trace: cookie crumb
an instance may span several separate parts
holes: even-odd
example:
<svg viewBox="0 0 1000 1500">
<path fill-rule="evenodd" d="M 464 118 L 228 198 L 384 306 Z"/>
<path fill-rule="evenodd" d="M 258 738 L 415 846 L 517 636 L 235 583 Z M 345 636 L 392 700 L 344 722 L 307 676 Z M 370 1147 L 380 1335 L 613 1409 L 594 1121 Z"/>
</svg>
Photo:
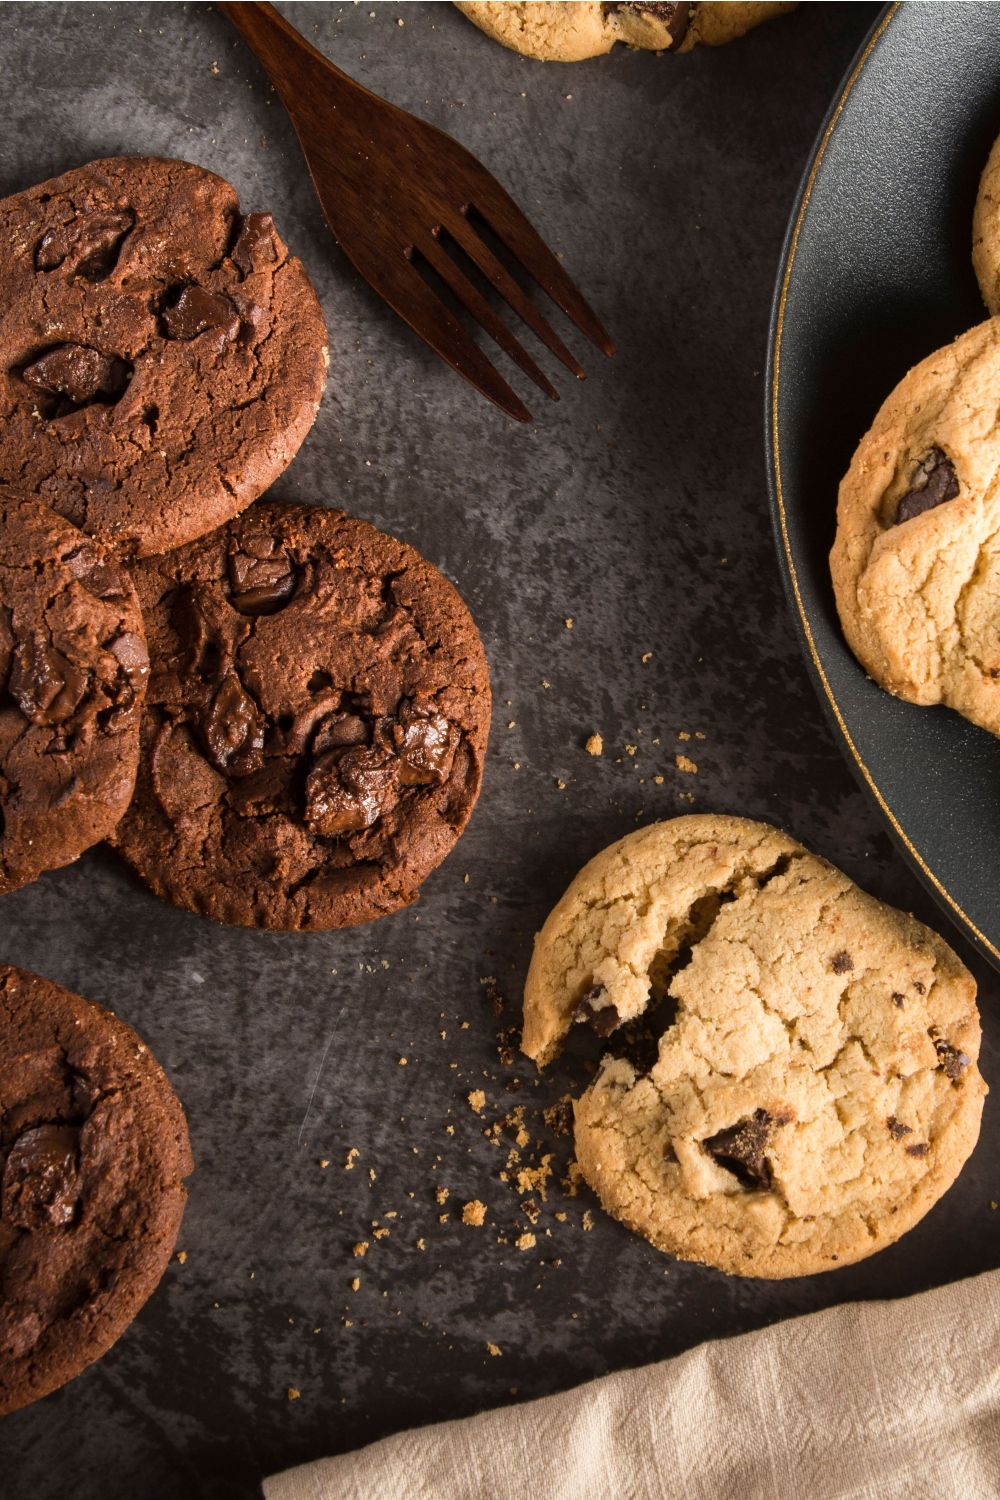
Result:
<svg viewBox="0 0 1000 1500">
<path fill-rule="evenodd" d="M 286 1393 L 287 1399 L 291 1401 L 299 1399 L 301 1394 L 300 1390 L 294 1387 L 288 1387 Z"/>
<path fill-rule="evenodd" d="M 675 758 L 677 767 L 684 772 L 692 774 L 696 774 L 698 770 L 697 765 L 686 756 L 682 754 L 678 754 Z"/>
<path fill-rule="evenodd" d="M 582 1224 L 583 1231 L 588 1231 L 592 1229 L 594 1224 L 594 1221 L 590 1210 L 586 1210 L 583 1215 Z"/>
<path fill-rule="evenodd" d="M 593 756 L 598 756 L 602 755 L 603 749 L 603 740 L 599 733 L 592 733 L 586 741 L 585 746 L 586 752 Z"/>
<path fill-rule="evenodd" d="M 398 1061 L 399 1066 L 406 1066 L 408 1063 L 408 1059 L 405 1057 L 400 1057 Z"/>
<path fill-rule="evenodd" d="M 449 1219 L 450 1215 L 447 1213 L 438 1216 L 438 1222 L 442 1224 L 447 1223 Z"/>
<path fill-rule="evenodd" d="M 179 1263 L 183 1265 L 186 1261 L 187 1257 L 187 1252 L 183 1250 L 177 1252 L 176 1257 Z"/>
<path fill-rule="evenodd" d="M 536 1237 L 533 1233 L 527 1232 L 519 1236 L 515 1242 L 516 1248 L 522 1251 L 526 1251 L 532 1248 L 536 1245 Z"/>
<path fill-rule="evenodd" d="M 564 620 L 565 628 L 569 629 L 573 629 L 573 618 L 569 617 Z"/>
<path fill-rule="evenodd" d="M 653 654 L 652 652 L 647 652 L 642 655 L 641 659 L 644 664 L 649 662 L 652 658 Z"/>
<path fill-rule="evenodd" d="M 625 748 L 627 754 L 634 757 L 636 753 L 637 747 L 633 745 L 627 745 L 626 743 Z"/>
<path fill-rule="evenodd" d="M 319 1160 L 319 1165 L 321 1169 L 325 1169 L 330 1165 L 329 1160 L 324 1158 Z"/>
<path fill-rule="evenodd" d="M 374 1169 L 370 1167 L 369 1172 L 369 1178 L 372 1183 L 376 1180 L 376 1173 Z"/>
<path fill-rule="evenodd" d="M 486 1103 L 486 1096 L 483 1090 L 473 1090 L 467 1095 L 468 1102 L 472 1110 L 477 1114 L 481 1113 Z"/>
<path fill-rule="evenodd" d="M 354 1277 L 351 1282 L 351 1289 L 356 1292 L 360 1289 L 360 1277 Z"/>
<path fill-rule="evenodd" d="M 555 1215 L 556 1220 L 560 1222 L 566 1222 L 568 1216 L 565 1211 L 558 1211 Z"/>
<path fill-rule="evenodd" d="M 557 789 L 562 790 L 566 789 L 566 783 L 560 779 L 557 779 L 556 782 Z"/>
<path fill-rule="evenodd" d="M 655 775 L 653 778 L 654 783 L 658 785 L 662 785 L 664 781 L 664 777 L 661 775 Z"/>
<path fill-rule="evenodd" d="M 492 1342 L 488 1342 L 486 1347 L 491 1356 L 501 1356 L 502 1352 L 499 1346 Z"/>
<path fill-rule="evenodd" d="M 419 1238 L 415 1243 L 418 1250 L 422 1251 L 426 1248 L 424 1238 Z"/>
<path fill-rule="evenodd" d="M 448 1190 L 444 1186 L 439 1186 L 436 1190 L 435 1194 L 436 1200 L 439 1205 L 443 1205 L 447 1201 L 449 1194 Z"/>
<path fill-rule="evenodd" d="M 355 1257 L 364 1257 L 369 1247 L 369 1242 L 362 1241 L 355 1244 L 352 1252 Z"/>
<path fill-rule="evenodd" d="M 485 1220 L 486 1206 L 477 1199 L 465 1204 L 462 1213 L 462 1223 L 473 1226 L 481 1226 Z"/>
</svg>

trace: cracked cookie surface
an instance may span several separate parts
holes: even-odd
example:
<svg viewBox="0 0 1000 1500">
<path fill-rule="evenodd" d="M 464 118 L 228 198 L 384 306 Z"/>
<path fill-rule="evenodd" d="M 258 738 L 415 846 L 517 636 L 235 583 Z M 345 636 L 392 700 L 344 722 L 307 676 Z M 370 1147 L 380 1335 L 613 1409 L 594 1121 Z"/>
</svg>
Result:
<svg viewBox="0 0 1000 1500">
<path fill-rule="evenodd" d="M 158 1284 L 172 1252 L 186 1200 L 183 1180 L 193 1169 L 183 1111 L 165 1076 L 137 1035 L 108 1011 L 38 976 L 0 965 L 0 1341 L 0 1414 L 18 1409 L 56 1389 L 100 1357 L 122 1333 Z"/>
<path fill-rule="evenodd" d="M 990 319 L 912 368 L 884 403 L 856 451 L 839 490 L 836 537 L 829 561 L 839 615 L 849 645 L 872 679 L 895 695 L 918 705 L 946 704 L 995 734 L 1000 731 L 1000 353 L 1000 319 Z"/>
<path fill-rule="evenodd" d="M 125 555 L 146 555 L 178 546 L 222 524 L 263 492 L 290 462 L 315 418 L 327 372 L 326 329 L 317 297 L 299 260 L 288 253 L 267 213 L 242 216 L 236 191 L 221 178 L 190 163 L 147 156 L 97 160 L 0 202 L 0 241 L 4 265 L 0 330 L 0 482 L 32 494 Z"/>
<path fill-rule="evenodd" d="M 774 828 L 737 818 L 694 814 L 640 830 L 602 852 L 578 875 L 539 933 L 526 985 L 524 1050 L 542 1064 L 552 1059 L 573 1024 L 588 1024 L 607 1040 L 600 1072 L 574 1109 L 579 1168 L 608 1211 L 663 1250 L 739 1275 L 775 1278 L 808 1274 L 857 1261 L 892 1242 L 921 1218 L 953 1182 L 976 1142 L 986 1087 L 977 1069 L 980 1031 L 973 978 L 942 939 L 919 922 L 861 892 L 847 877 Z M 645 1068 L 638 1060 L 630 1031 L 657 1003 L 669 1022 Z"/>
<path fill-rule="evenodd" d="M 41 503 L 0 490 L 0 894 L 15 890 L 47 870 L 66 865 L 110 833 L 130 801 L 138 762 L 140 717 L 148 675 L 148 659 L 139 604 L 128 573 L 109 551 Z"/>
<path fill-rule="evenodd" d="M 133 571 L 147 626 L 152 666 L 135 797 L 113 840 L 152 891 L 180 906 L 237 925 L 283 929 L 315 929 L 350 925 L 383 915 L 415 900 L 420 882 L 444 859 L 464 829 L 480 790 L 490 715 L 488 668 L 475 625 L 454 587 L 413 549 L 361 521 L 324 507 L 262 502 L 215 533 L 171 554 L 137 563 Z"/>
<path fill-rule="evenodd" d="M 648 50 L 687 52 L 697 44 L 717 46 L 735 39 L 765 21 L 796 8 L 796 0 L 772 0 L 761 3 L 745 0 L 716 3 L 712 0 L 676 0 L 672 3 L 637 3 L 633 0 L 560 0 L 556 3 L 534 0 L 455 0 L 457 7 L 485 33 L 508 48 L 541 60 L 576 61 L 608 53 L 617 41 Z"/>
</svg>

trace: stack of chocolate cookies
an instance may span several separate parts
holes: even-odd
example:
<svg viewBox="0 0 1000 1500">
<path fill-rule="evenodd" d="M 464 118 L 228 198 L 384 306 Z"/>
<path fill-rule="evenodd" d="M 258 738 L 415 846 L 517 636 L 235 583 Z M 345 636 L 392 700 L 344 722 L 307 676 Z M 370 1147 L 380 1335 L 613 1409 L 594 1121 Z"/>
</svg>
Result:
<svg viewBox="0 0 1000 1500">
<path fill-rule="evenodd" d="M 407 905 L 462 832 L 479 792 L 490 717 L 488 669 L 476 627 L 454 587 L 410 547 L 334 509 L 257 500 L 293 459 L 318 412 L 328 364 L 325 319 L 311 283 L 266 213 L 243 214 L 232 186 L 190 162 L 117 157 L 92 163 L 0 202 L 3 277 L 0 328 L 0 896 L 110 840 L 153 893 L 189 910 L 251 928 L 314 930 L 364 922 Z M 143 1043 L 109 1014 L 37 977 L 0 969 L 0 1412 L 22 1405 L 69 1379 L 111 1344 L 158 1282 L 176 1237 L 191 1160 L 181 1107 Z M 96 1255 L 111 1224 L 114 1255 Z"/>
</svg>

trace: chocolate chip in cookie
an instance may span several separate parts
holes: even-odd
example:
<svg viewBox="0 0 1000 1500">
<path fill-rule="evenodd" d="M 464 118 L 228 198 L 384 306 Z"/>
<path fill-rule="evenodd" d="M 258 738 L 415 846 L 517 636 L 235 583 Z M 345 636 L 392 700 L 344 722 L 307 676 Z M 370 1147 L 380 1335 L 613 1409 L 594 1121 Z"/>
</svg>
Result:
<svg viewBox="0 0 1000 1500">
<path fill-rule="evenodd" d="M 896 524 L 901 524 L 958 496 L 959 485 L 953 464 L 940 448 L 931 449 L 916 470 L 909 489 L 899 502 L 896 515 Z"/>
</svg>

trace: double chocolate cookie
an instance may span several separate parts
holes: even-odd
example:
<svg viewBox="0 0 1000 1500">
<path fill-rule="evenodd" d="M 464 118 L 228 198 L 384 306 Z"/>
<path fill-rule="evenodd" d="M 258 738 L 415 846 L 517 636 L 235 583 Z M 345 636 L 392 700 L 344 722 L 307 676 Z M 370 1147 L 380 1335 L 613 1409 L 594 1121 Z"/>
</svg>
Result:
<svg viewBox="0 0 1000 1500">
<path fill-rule="evenodd" d="M 659 51 L 687 52 L 697 44 L 712 46 L 724 45 L 765 21 L 795 8 L 796 0 L 762 0 L 727 0 L 727 4 L 706 0 L 673 0 L 673 4 L 650 0 L 518 0 L 455 0 L 457 7 L 485 33 L 511 49 L 541 60 L 576 61 L 608 53 L 619 40 L 632 47 Z"/>
<path fill-rule="evenodd" d="M 65 865 L 110 833 L 130 801 L 138 762 L 140 714 L 149 672 L 140 608 L 129 575 L 107 550 L 40 502 L 0 489 L 0 895 L 32 881 L 43 871 Z"/>
<path fill-rule="evenodd" d="M 152 669 L 135 797 L 113 840 L 152 891 L 182 907 L 237 925 L 282 929 L 315 929 L 350 925 L 383 915 L 415 900 L 420 882 L 444 858 L 463 830 L 479 792 L 490 717 L 488 667 L 473 621 L 453 586 L 410 547 L 336 510 L 263 502 L 208 537 L 163 557 L 147 559 L 133 568 L 150 644 Z"/>
<path fill-rule="evenodd" d="M 193 1169 L 183 1111 L 163 1072 L 135 1033 L 105 1010 L 37 976 L 0 965 L 0 1415 L 17 1409 L 61 1386 L 104 1353 L 121 1334 L 155 1288 L 167 1264 L 177 1236 L 186 1197 L 182 1181 Z"/>
<path fill-rule="evenodd" d="M 606 1048 L 596 1080 L 574 1107 L 578 1165 L 608 1211 L 666 1251 L 739 1275 L 774 1278 L 809 1274 L 854 1262 L 891 1243 L 923 1217 L 955 1179 L 976 1143 L 986 1087 L 977 1069 L 980 1034 L 974 979 L 937 933 L 859 890 L 846 876 L 775 828 L 732 816 L 692 815 L 645 827 L 598 854 L 576 877 L 537 937 L 525 988 L 523 1049 L 541 1064 L 553 1058 L 574 1024 L 594 1029 Z"/>
<path fill-rule="evenodd" d="M 98 160 L 0 202 L 0 484 L 15 484 L 123 553 L 143 555 L 178 546 L 220 525 L 255 499 L 287 466 L 315 419 L 328 365 L 323 313 L 300 261 L 289 255 L 268 214 L 241 215 L 236 191 L 222 179 L 188 162 L 138 157 Z"/>
</svg>

